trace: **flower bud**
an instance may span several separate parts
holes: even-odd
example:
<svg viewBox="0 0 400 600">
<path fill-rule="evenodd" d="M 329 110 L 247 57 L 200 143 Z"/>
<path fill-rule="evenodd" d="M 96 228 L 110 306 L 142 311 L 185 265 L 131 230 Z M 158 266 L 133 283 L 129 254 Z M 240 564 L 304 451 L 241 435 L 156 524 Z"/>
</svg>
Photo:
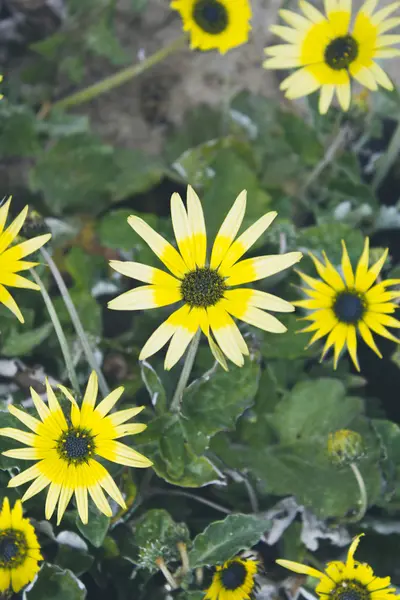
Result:
<svg viewBox="0 0 400 600">
<path fill-rule="evenodd" d="M 342 429 L 330 434 L 329 435 L 327 446 L 329 456 L 334 464 L 338 466 L 346 465 L 357 462 L 363 456 L 363 441 L 360 434 L 351 430 Z"/>
</svg>

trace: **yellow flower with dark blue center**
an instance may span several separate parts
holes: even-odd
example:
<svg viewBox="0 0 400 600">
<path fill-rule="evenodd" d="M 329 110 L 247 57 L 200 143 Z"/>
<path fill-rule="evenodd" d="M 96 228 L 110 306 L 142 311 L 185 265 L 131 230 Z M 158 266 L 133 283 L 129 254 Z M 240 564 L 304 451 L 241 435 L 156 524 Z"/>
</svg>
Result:
<svg viewBox="0 0 400 600">
<path fill-rule="evenodd" d="M 276 563 L 294 572 L 311 576 L 319 580 L 316 591 L 320 598 L 334 600 L 392 600 L 396 597 L 396 589 L 390 586 L 390 577 L 380 578 L 375 575 L 371 566 L 354 560 L 354 555 L 362 534 L 354 538 L 349 549 L 346 562 L 338 561 L 329 562 L 323 572 L 312 567 L 288 560 L 278 559 Z"/>
<path fill-rule="evenodd" d="M 18 593 L 22 588 L 33 580 L 39 569 L 38 561 L 42 560 L 39 544 L 33 527 L 28 519 L 23 518 L 22 505 L 21 501 L 17 500 L 11 511 L 8 497 L 4 498 L 2 509 L 0 513 L 0 593 L 6 592 L 12 589 L 13 592 Z"/>
<path fill-rule="evenodd" d="M 281 18 L 291 27 L 279 25 L 270 27 L 270 31 L 282 38 L 287 43 L 265 48 L 266 54 L 270 56 L 264 63 L 264 67 L 270 69 L 280 69 L 297 68 L 297 70 L 282 82 L 281 87 L 285 92 L 286 97 L 293 99 L 301 97 L 320 89 L 319 108 L 320 113 L 326 113 L 336 92 L 339 103 L 344 111 L 348 110 L 351 100 L 351 77 L 370 90 L 375 91 L 381 86 L 389 90 L 393 90 L 393 83 L 376 60 L 400 56 L 400 50 L 391 47 L 400 41 L 400 36 L 386 33 L 400 24 L 399 16 L 388 18 L 400 5 L 398 0 L 374 12 L 379 0 L 368 0 L 361 6 L 352 26 L 352 0 L 325 0 L 325 15 L 306 0 L 300 0 L 299 6 L 303 14 L 284 9 L 280 11 Z"/>
<path fill-rule="evenodd" d="M 250 29 L 251 7 L 249 0 L 172 0 L 171 7 L 179 12 L 182 18 L 184 31 L 188 31 L 190 35 L 190 44 L 193 49 L 207 50 L 216 49 L 223 53 L 247 42 Z"/>
<path fill-rule="evenodd" d="M 42 246 L 51 238 L 51 234 L 44 234 L 22 242 L 10 247 L 10 244 L 15 240 L 24 224 L 28 213 L 28 206 L 26 206 L 10 225 L 5 230 L 5 226 L 11 201 L 11 196 L 0 208 L 0 303 L 4 304 L 18 319 L 23 324 L 24 319 L 18 306 L 6 287 L 12 287 L 38 290 L 41 288 L 35 283 L 18 274 L 20 272 L 37 266 L 39 263 L 21 260 L 29 254 L 36 251 Z"/>
<path fill-rule="evenodd" d="M 255 578 L 258 568 L 258 564 L 256 560 L 250 559 L 243 559 L 237 557 L 227 561 L 221 566 L 217 566 L 213 578 L 212 582 L 206 593 L 205 600 L 250 600 L 253 596 L 256 586 Z"/>
<path fill-rule="evenodd" d="M 88 523 L 88 493 L 101 513 L 112 517 L 111 509 L 103 489 L 122 507 L 126 508 L 125 502 L 113 479 L 103 465 L 96 460 L 96 456 L 126 466 L 145 468 L 153 463 L 141 454 L 117 440 L 122 437 L 139 433 L 146 429 L 146 425 L 139 423 L 127 424 L 126 421 L 141 412 L 144 407 L 135 407 L 111 413 L 112 409 L 122 395 L 124 388 L 120 387 L 113 391 L 95 407 L 98 390 L 98 382 L 96 374 L 92 372 L 86 389 L 81 408 L 65 386 L 58 386 L 71 403 L 70 417 L 66 418 L 54 392 L 46 379 L 47 405 L 31 387 L 32 400 L 41 420 L 34 417 L 12 405 L 8 405 L 8 410 L 34 433 L 32 433 L 9 427 L 0 429 L 0 435 L 12 438 L 28 446 L 3 452 L 5 456 L 26 460 L 33 460 L 37 463 L 9 480 L 9 487 L 15 487 L 34 480 L 21 499 L 25 501 L 49 486 L 45 509 L 46 519 L 50 519 L 58 502 L 57 522 L 59 523 L 74 492 L 79 515 L 83 523 Z"/>
<path fill-rule="evenodd" d="M 398 308 L 394 300 L 400 297 L 400 291 L 391 291 L 386 288 L 400 284 L 400 279 L 385 279 L 376 283 L 388 254 L 387 248 L 376 263 L 369 267 L 369 241 L 367 237 L 362 254 L 354 273 L 345 244 L 342 241 L 343 249 L 341 265 L 341 275 L 324 253 L 325 265 L 314 256 L 310 254 L 320 278 L 316 279 L 301 272 L 299 274 L 307 286 L 301 289 L 309 297 L 305 300 L 294 302 L 296 306 L 302 307 L 310 312 L 303 319 L 313 322 L 301 331 L 314 333 L 308 346 L 323 337 L 327 336 L 321 360 L 333 345 L 334 351 L 334 368 L 336 368 L 339 357 L 344 347 L 347 347 L 355 367 L 360 370 L 357 355 L 357 332 L 367 344 L 381 359 L 382 356 L 374 341 L 372 332 L 398 343 L 400 340 L 387 331 L 387 327 L 400 328 L 400 322 L 391 315 Z"/>
<path fill-rule="evenodd" d="M 151 336 L 141 351 L 139 359 L 143 360 L 157 352 L 171 339 L 165 361 L 165 368 L 170 369 L 183 355 L 188 345 L 199 329 L 206 335 L 215 358 L 226 368 L 225 354 L 235 365 L 244 366 L 244 356 L 250 354 L 247 345 L 232 316 L 269 332 L 283 333 L 287 328 L 265 310 L 288 312 L 295 310 L 291 304 L 271 294 L 249 288 L 237 287 L 273 275 L 291 266 L 302 258 L 301 252 L 262 256 L 240 260 L 261 235 L 265 232 L 277 215 L 274 211 L 264 215 L 235 239 L 244 218 L 246 206 L 246 192 L 242 192 L 237 198 L 221 226 L 212 248 L 210 262 L 206 261 L 207 239 L 205 223 L 201 202 L 190 185 L 187 192 L 187 210 L 179 194 L 173 193 L 171 200 L 172 221 L 179 252 L 159 234 L 137 216 L 128 217 L 128 224 L 143 238 L 172 274 L 140 263 L 133 262 L 111 261 L 110 266 L 121 274 L 149 284 L 126 292 L 111 301 L 108 305 L 113 310 L 144 310 L 178 303 L 182 304 Z"/>
</svg>

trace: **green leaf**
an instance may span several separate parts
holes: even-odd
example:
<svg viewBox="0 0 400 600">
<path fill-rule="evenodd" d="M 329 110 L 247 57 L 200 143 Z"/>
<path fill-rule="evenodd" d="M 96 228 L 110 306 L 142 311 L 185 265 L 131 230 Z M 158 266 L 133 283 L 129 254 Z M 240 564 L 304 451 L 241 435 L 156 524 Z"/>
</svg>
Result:
<svg viewBox="0 0 400 600">
<path fill-rule="evenodd" d="M 26 106 L 18 106 L 12 105 L 4 98 L 0 103 L 0 156 L 7 157 L 29 157 L 35 155 L 39 149 L 39 138 L 36 125 L 37 123 L 34 113 Z"/>
<path fill-rule="evenodd" d="M 165 168 L 161 160 L 157 157 L 147 155 L 138 150 L 120 149 L 115 149 L 115 161 L 117 172 L 114 178 L 111 182 L 110 188 L 115 202 L 122 200 L 140 193 L 144 193 L 160 182 L 165 173 Z"/>
<path fill-rule="evenodd" d="M 338 222 L 334 222 L 331 218 L 328 222 L 302 229 L 299 233 L 297 242 L 299 247 L 302 251 L 309 250 L 315 252 L 318 257 L 322 259 L 321 248 L 323 248 L 331 262 L 335 265 L 339 265 L 342 253 L 341 239 L 345 240 L 350 257 L 353 261 L 359 259 L 364 245 L 364 238 L 359 229 L 355 229 L 344 223 Z M 303 269 L 304 263 L 311 262 L 311 259 L 303 259 L 301 265 Z"/>
<path fill-rule="evenodd" d="M 196 454 L 202 454 L 208 447 L 210 438 L 219 431 L 234 428 L 237 419 L 245 410 L 253 404 L 258 385 L 260 370 L 257 359 L 253 355 L 252 359 L 247 360 L 242 368 L 232 370 L 228 372 L 218 368 L 206 373 L 200 378 L 192 383 L 184 392 L 182 404 L 182 416 L 181 423 L 184 429 L 188 443 Z"/>
<path fill-rule="evenodd" d="M 304 164 L 308 166 L 313 166 L 323 157 L 324 149 L 319 140 L 316 132 L 305 120 L 301 119 L 295 114 L 291 112 L 281 111 L 279 113 L 278 120 L 283 129 L 287 141 L 293 151 Z"/>
<path fill-rule="evenodd" d="M 121 45 L 113 30 L 113 25 L 107 16 L 90 25 L 86 33 L 85 40 L 87 46 L 93 53 L 108 58 L 113 65 L 121 65 L 127 62 L 128 56 Z"/>
<path fill-rule="evenodd" d="M 76 134 L 55 141 L 53 145 L 40 153 L 36 164 L 30 173 L 30 186 L 33 191 L 40 191 L 52 212 L 59 215 L 66 211 L 73 212 L 84 207 L 85 212 L 99 213 L 107 202 L 109 185 L 116 175 L 117 171 L 113 158 L 114 152 L 112 147 L 104 144 L 92 134 Z"/>
<path fill-rule="evenodd" d="M 166 392 L 162 382 L 154 368 L 146 361 L 141 361 L 140 366 L 142 379 L 150 396 L 150 399 L 153 406 L 158 414 L 165 413 L 167 406 Z"/>
<path fill-rule="evenodd" d="M 89 518 L 87 524 L 83 524 L 77 513 L 75 522 L 78 529 L 82 534 L 91 544 L 97 548 L 101 547 L 109 529 L 110 521 L 109 517 L 102 514 L 95 508 L 89 505 Z"/>
<path fill-rule="evenodd" d="M 259 332 L 262 339 L 261 352 L 264 359 L 280 359 L 287 360 L 306 359 L 312 357 L 319 351 L 318 346 L 313 346 L 307 349 L 305 348 L 310 338 L 310 334 L 304 333 L 298 333 L 302 326 L 295 315 L 279 315 L 279 319 L 289 330 L 282 335 L 272 335 L 268 332 Z"/>
<path fill-rule="evenodd" d="M 177 542 L 181 541 L 187 543 L 190 538 L 187 526 L 183 523 L 176 523 L 167 511 L 162 509 L 154 509 L 146 512 L 137 523 L 135 527 L 135 543 L 140 547 L 145 547 L 150 544 L 157 543 L 164 544 L 168 546 L 175 546 Z"/>
<path fill-rule="evenodd" d="M 84 600 L 86 597 L 86 589 L 82 582 L 70 571 L 61 569 L 59 566 L 44 563 L 32 588 L 28 591 L 24 591 L 24 597 L 28 600 L 60 600 Z"/>
<path fill-rule="evenodd" d="M 14 356 L 19 357 L 27 355 L 35 348 L 38 346 L 49 336 L 53 329 L 52 323 L 45 323 L 42 325 L 34 329 L 30 329 L 27 331 L 20 331 L 15 328 L 12 329 L 3 344 L 1 349 L 2 355 L 9 357 Z"/>
<path fill-rule="evenodd" d="M 192 569 L 204 566 L 211 566 L 223 563 L 231 558 L 242 550 L 250 548 L 257 543 L 265 532 L 269 530 L 271 522 L 267 519 L 253 515 L 236 514 L 230 515 L 223 520 L 215 522 L 210 525 L 194 539 L 192 548 L 189 554 L 189 560 Z"/>
<path fill-rule="evenodd" d="M 207 235 L 209 239 L 213 239 L 236 198 L 242 190 L 247 190 L 248 198 L 246 217 L 243 224 L 243 228 L 251 224 L 266 212 L 271 199 L 267 193 L 261 189 L 253 167 L 248 165 L 237 153 L 230 149 L 222 149 L 211 164 L 211 169 L 216 173 L 203 197 L 202 201 L 207 227 Z"/>
<path fill-rule="evenodd" d="M 207 458 L 197 456 L 186 443 L 185 434 L 179 415 L 166 413 L 150 422 L 146 431 L 136 436 L 136 444 L 141 446 L 140 451 L 154 462 L 153 467 L 158 476 L 170 483 L 184 487 L 199 487 L 218 482 L 219 474 Z"/>
<path fill-rule="evenodd" d="M 94 561 L 94 557 L 81 549 L 69 546 L 65 544 L 59 544 L 56 557 L 54 562 L 63 569 L 67 569 L 73 572 L 78 577 L 87 572 L 92 566 Z"/>
</svg>

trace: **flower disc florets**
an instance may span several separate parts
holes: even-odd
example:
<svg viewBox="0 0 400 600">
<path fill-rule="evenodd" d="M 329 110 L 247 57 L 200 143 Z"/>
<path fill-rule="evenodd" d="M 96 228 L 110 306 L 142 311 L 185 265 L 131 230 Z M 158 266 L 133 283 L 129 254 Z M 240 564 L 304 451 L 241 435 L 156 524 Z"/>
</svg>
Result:
<svg viewBox="0 0 400 600">
<path fill-rule="evenodd" d="M 227 28 L 229 20 L 227 9 L 224 5 L 217 0 L 199 0 L 194 4 L 193 11 L 193 19 L 200 28 L 207 33 L 212 34 L 220 34 Z"/>
<path fill-rule="evenodd" d="M 226 287 L 224 283 L 224 279 L 219 275 L 217 271 L 206 267 L 202 267 L 190 272 L 185 275 L 181 285 L 181 289 L 182 297 L 185 303 L 192 307 L 207 307 L 216 305 L 223 297 Z"/>
<path fill-rule="evenodd" d="M 326 64 L 334 70 L 339 70 L 347 68 L 358 56 L 358 44 L 352 35 L 346 35 L 344 36 L 338 37 L 332 40 L 326 48 L 324 56 Z"/>
<path fill-rule="evenodd" d="M 364 314 L 365 308 L 365 304 L 362 297 L 355 292 L 347 290 L 338 294 L 333 306 L 333 310 L 339 322 L 350 324 L 357 324 Z"/>
<path fill-rule="evenodd" d="M 0 531 L 0 568 L 14 568 L 23 563 L 27 553 L 27 545 L 25 536 L 22 532 L 10 528 L 5 530 Z"/>
<path fill-rule="evenodd" d="M 85 429 L 71 427 L 61 436 L 57 444 L 57 449 L 61 457 L 69 463 L 78 464 L 88 461 L 95 449 L 94 437 Z"/>
</svg>

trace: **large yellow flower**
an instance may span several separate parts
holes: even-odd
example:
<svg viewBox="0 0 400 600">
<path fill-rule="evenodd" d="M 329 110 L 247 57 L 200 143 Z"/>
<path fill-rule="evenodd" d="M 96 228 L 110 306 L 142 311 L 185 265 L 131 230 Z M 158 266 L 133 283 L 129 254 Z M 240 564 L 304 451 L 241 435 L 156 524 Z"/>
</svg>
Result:
<svg viewBox="0 0 400 600">
<path fill-rule="evenodd" d="M 6 286 L 38 290 L 41 288 L 38 285 L 23 277 L 18 274 L 21 271 L 36 267 L 39 263 L 33 262 L 28 262 L 21 259 L 35 251 L 45 244 L 51 238 L 51 234 L 45 234 L 17 244 L 10 248 L 10 244 L 14 241 L 23 226 L 28 213 L 28 205 L 22 211 L 8 227 L 4 229 L 11 201 L 11 197 L 0 207 L 0 303 L 2 303 L 23 323 L 24 319 L 18 306 L 13 298 L 6 288 Z"/>
<path fill-rule="evenodd" d="M 257 561 L 250 559 L 243 559 L 237 557 L 227 561 L 221 566 L 217 566 L 213 578 L 212 582 L 206 593 L 205 600 L 250 600 L 253 596 L 256 586 L 255 581 L 255 577 L 257 573 L 258 565 Z"/>
<path fill-rule="evenodd" d="M 357 331 L 374 352 L 382 359 L 382 356 L 375 343 L 371 331 L 395 342 L 400 341 L 389 332 L 386 327 L 400 328 L 400 322 L 390 315 L 397 307 L 393 300 L 400 297 L 400 291 L 388 291 L 386 288 L 400 283 L 400 279 L 387 279 L 375 284 L 388 254 L 387 249 L 378 261 L 369 268 L 369 242 L 368 237 L 365 241 L 364 249 L 354 274 L 344 241 L 343 243 L 342 275 L 337 271 L 324 253 L 325 264 L 321 263 L 316 257 L 310 254 L 321 280 L 315 279 L 299 272 L 300 276 L 309 287 L 301 288 L 309 298 L 293 303 L 310 311 L 304 319 L 312 321 L 311 325 L 301 331 L 315 333 L 308 345 L 323 337 L 328 335 L 322 355 L 322 359 L 330 348 L 334 345 L 334 367 L 336 368 L 341 351 L 346 345 L 356 368 L 360 370 L 357 355 Z"/>
<path fill-rule="evenodd" d="M 396 596 L 396 588 L 390 588 L 390 577 L 380 578 L 375 575 L 371 566 L 354 560 L 354 554 L 359 542 L 361 535 L 357 535 L 353 540 L 349 549 L 346 562 L 336 561 L 328 563 L 324 573 L 314 568 L 293 561 L 280 559 L 275 561 L 280 565 L 297 573 L 304 574 L 319 579 L 316 591 L 320 598 L 335 600 L 393 600 Z"/>
<path fill-rule="evenodd" d="M 75 497 L 79 514 L 83 524 L 88 522 L 88 492 L 99 510 L 107 516 L 111 516 L 112 512 L 102 488 L 121 506 L 125 508 L 125 502 L 113 479 L 103 465 L 95 459 L 96 455 L 122 465 L 145 468 L 152 465 L 151 461 L 116 439 L 142 432 L 147 426 L 139 423 L 127 424 L 126 421 L 141 412 L 144 407 L 131 408 L 109 414 L 125 389 L 121 386 L 109 394 L 95 407 L 98 389 L 97 375 L 92 371 L 80 409 L 69 391 L 63 386 L 58 386 L 72 404 L 70 419 L 66 419 L 54 392 L 46 380 L 48 405 L 46 405 L 37 393 L 31 388 L 32 398 L 41 420 L 39 420 L 11 405 L 8 406 L 10 413 L 24 423 L 33 433 L 9 427 L 0 429 L 0 434 L 22 442 L 30 447 L 6 451 L 4 455 L 18 459 L 39 461 L 10 480 L 9 487 L 15 487 L 34 479 L 21 501 L 27 500 L 50 485 L 47 495 L 45 511 L 46 519 L 50 519 L 58 502 L 57 522 L 60 522 L 73 493 Z"/>
<path fill-rule="evenodd" d="M 0 593 L 6 592 L 11 588 L 16 594 L 26 585 L 33 580 L 39 569 L 38 562 L 43 558 L 40 552 L 40 547 L 33 527 L 30 523 L 28 519 L 23 518 L 22 505 L 21 501 L 17 500 L 11 511 L 8 497 L 4 498 L 2 509 L 0 513 Z"/>
<path fill-rule="evenodd" d="M 206 262 L 207 237 L 203 212 L 200 200 L 192 188 L 188 185 L 187 200 L 187 212 L 179 194 L 173 193 L 171 200 L 171 210 L 173 226 L 180 253 L 162 237 L 137 216 L 128 217 L 129 224 L 145 241 L 170 271 L 172 275 L 158 269 L 135 262 L 111 261 L 110 265 L 119 273 L 150 284 L 136 288 L 121 295 L 110 302 L 109 308 L 117 310 L 143 310 L 173 304 L 179 302 L 184 303 L 151 336 L 141 351 L 139 359 L 143 360 L 158 351 L 172 338 L 165 358 L 165 368 L 170 369 L 182 356 L 191 340 L 200 328 L 208 338 L 211 349 L 216 359 L 226 368 L 226 362 L 222 353 L 238 366 L 245 364 L 243 356 L 249 353 L 246 343 L 231 315 L 252 325 L 270 332 L 282 333 L 287 330 L 276 318 L 263 310 L 290 312 L 294 310 L 291 304 L 271 294 L 247 288 L 233 289 L 229 288 L 258 280 L 282 271 L 300 260 L 302 256 L 301 252 L 256 257 L 239 261 L 243 255 L 265 231 L 278 214 L 270 211 L 246 230 L 234 241 L 243 219 L 246 206 L 246 191 L 239 195 L 220 228 L 212 249 L 210 263 Z"/>
<path fill-rule="evenodd" d="M 379 85 L 390 90 L 394 87 L 388 76 L 375 60 L 382 58 L 391 58 L 400 55 L 400 50 L 391 48 L 393 44 L 400 42 L 400 35 L 387 35 L 386 32 L 400 24 L 399 18 L 388 18 L 399 6 L 398 0 L 374 13 L 378 0 L 367 0 L 360 9 L 355 19 L 354 26 L 351 26 L 352 13 L 351 0 L 325 0 L 325 16 L 306 0 L 300 0 L 299 5 L 304 15 L 287 10 L 280 10 L 280 16 L 292 27 L 282 26 L 273 26 L 269 29 L 288 43 L 266 48 L 265 53 L 273 57 L 264 61 L 264 67 L 272 69 L 284 69 L 296 67 L 297 71 L 284 80 L 281 86 L 288 98 L 293 99 L 309 94 L 321 88 L 319 103 L 320 113 L 326 113 L 331 103 L 335 91 L 342 109 L 347 112 L 351 99 L 351 76 L 368 89 L 375 91 Z"/>
<path fill-rule="evenodd" d="M 191 47 L 203 50 L 217 49 L 222 53 L 247 42 L 250 28 L 251 8 L 249 0 L 173 0 L 170 6 L 180 12 L 183 22 L 183 30 L 189 32 Z"/>
</svg>

